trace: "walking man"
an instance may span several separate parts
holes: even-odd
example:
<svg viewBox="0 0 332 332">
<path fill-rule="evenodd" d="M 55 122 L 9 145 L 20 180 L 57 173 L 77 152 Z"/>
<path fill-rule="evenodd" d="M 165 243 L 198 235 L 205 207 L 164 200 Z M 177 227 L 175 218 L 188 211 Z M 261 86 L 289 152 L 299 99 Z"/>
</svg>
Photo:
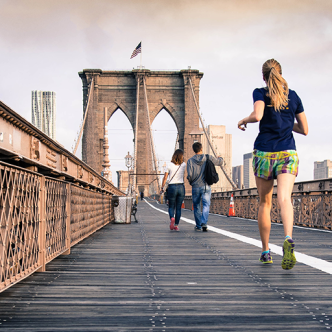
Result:
<svg viewBox="0 0 332 332">
<path fill-rule="evenodd" d="M 202 144 L 199 142 L 195 142 L 193 145 L 193 149 L 195 153 L 193 157 L 188 160 L 187 165 L 187 178 L 189 182 L 192 187 L 192 197 L 194 209 L 194 215 L 196 224 L 195 229 L 197 231 L 207 231 L 207 225 L 210 205 L 211 197 L 211 187 L 206 183 L 205 178 L 205 168 L 207 159 L 206 155 L 202 153 Z M 223 157 L 216 158 L 213 156 L 209 155 L 209 160 L 213 161 L 213 165 L 220 166 L 223 164 Z M 201 200 L 203 205 L 203 209 L 201 213 Z"/>
</svg>

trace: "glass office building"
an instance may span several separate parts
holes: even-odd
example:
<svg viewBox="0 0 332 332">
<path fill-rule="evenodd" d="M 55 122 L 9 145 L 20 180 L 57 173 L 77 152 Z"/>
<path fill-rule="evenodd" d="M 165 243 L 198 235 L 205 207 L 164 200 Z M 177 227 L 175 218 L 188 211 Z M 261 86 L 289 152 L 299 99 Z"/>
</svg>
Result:
<svg viewBox="0 0 332 332">
<path fill-rule="evenodd" d="M 49 91 L 42 91 L 36 90 L 32 92 L 32 114 L 31 118 L 32 124 L 36 126 L 37 128 L 41 130 L 50 137 L 55 140 L 56 138 L 56 96 L 55 92 Z"/>
</svg>

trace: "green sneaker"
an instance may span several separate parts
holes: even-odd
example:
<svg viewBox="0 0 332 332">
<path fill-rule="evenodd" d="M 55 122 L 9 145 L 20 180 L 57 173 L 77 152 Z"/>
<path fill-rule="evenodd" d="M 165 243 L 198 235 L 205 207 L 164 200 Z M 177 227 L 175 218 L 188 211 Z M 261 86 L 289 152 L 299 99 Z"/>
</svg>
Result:
<svg viewBox="0 0 332 332">
<path fill-rule="evenodd" d="M 272 264 L 273 262 L 272 257 L 270 253 L 270 250 L 268 253 L 264 253 L 264 255 L 262 252 L 260 259 L 259 258 L 260 262 L 262 262 L 264 264 Z"/>
<path fill-rule="evenodd" d="M 294 254 L 294 250 L 295 246 L 294 241 L 290 238 L 286 238 L 283 244 L 283 257 L 281 265 L 283 269 L 288 270 L 293 268 L 296 263 L 296 259 Z"/>
</svg>

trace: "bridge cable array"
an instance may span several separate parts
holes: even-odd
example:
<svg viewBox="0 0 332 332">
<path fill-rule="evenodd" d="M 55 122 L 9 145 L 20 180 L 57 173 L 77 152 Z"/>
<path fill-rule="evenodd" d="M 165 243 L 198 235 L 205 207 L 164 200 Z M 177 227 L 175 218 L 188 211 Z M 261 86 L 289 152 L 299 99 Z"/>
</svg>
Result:
<svg viewBox="0 0 332 332">
<path fill-rule="evenodd" d="M 87 104 L 85 110 L 84 117 L 81 123 L 79 131 L 77 136 L 74 142 L 74 148 L 72 148 L 72 151 L 74 155 L 76 154 L 78 146 L 80 142 L 82 134 L 87 116 L 88 111 L 89 107 L 90 99 L 93 92 L 93 77 L 90 83 L 90 91 L 89 91 Z"/>
<path fill-rule="evenodd" d="M 195 96 L 191 79 L 190 75 L 189 77 L 189 81 L 192 93 L 195 106 L 201 123 L 205 136 L 212 151 L 214 156 L 217 158 L 217 156 L 214 148 L 211 142 L 209 135 L 207 134 L 205 126 L 199 110 Z M 233 189 L 237 189 L 237 188 L 236 184 L 235 184 L 227 173 L 223 165 L 220 166 L 226 178 L 231 185 Z"/>
<path fill-rule="evenodd" d="M 156 157 L 155 149 L 151 127 L 149 112 L 149 108 L 148 103 L 146 86 L 145 79 L 145 77 L 143 77 L 143 83 L 145 96 L 145 100 L 147 113 L 147 123 L 149 130 L 150 142 L 150 146 L 152 154 L 152 164 L 155 172 L 158 173 L 158 169 Z M 160 193 L 160 185 L 159 180 L 157 175 L 156 179 L 151 182 L 151 183 L 156 180 L 157 180 L 158 193 L 159 191 Z"/>
</svg>

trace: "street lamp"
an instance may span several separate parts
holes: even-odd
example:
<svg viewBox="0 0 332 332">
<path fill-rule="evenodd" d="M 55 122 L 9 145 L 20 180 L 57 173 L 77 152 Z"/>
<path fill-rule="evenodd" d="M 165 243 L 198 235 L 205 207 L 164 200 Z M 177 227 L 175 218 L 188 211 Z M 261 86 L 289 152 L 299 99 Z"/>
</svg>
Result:
<svg viewBox="0 0 332 332">
<path fill-rule="evenodd" d="M 125 157 L 125 162 L 126 166 L 128 169 L 128 189 L 127 193 L 129 196 L 130 190 L 130 169 L 132 166 L 133 158 L 129 153 L 128 151 L 128 153 Z"/>
</svg>

